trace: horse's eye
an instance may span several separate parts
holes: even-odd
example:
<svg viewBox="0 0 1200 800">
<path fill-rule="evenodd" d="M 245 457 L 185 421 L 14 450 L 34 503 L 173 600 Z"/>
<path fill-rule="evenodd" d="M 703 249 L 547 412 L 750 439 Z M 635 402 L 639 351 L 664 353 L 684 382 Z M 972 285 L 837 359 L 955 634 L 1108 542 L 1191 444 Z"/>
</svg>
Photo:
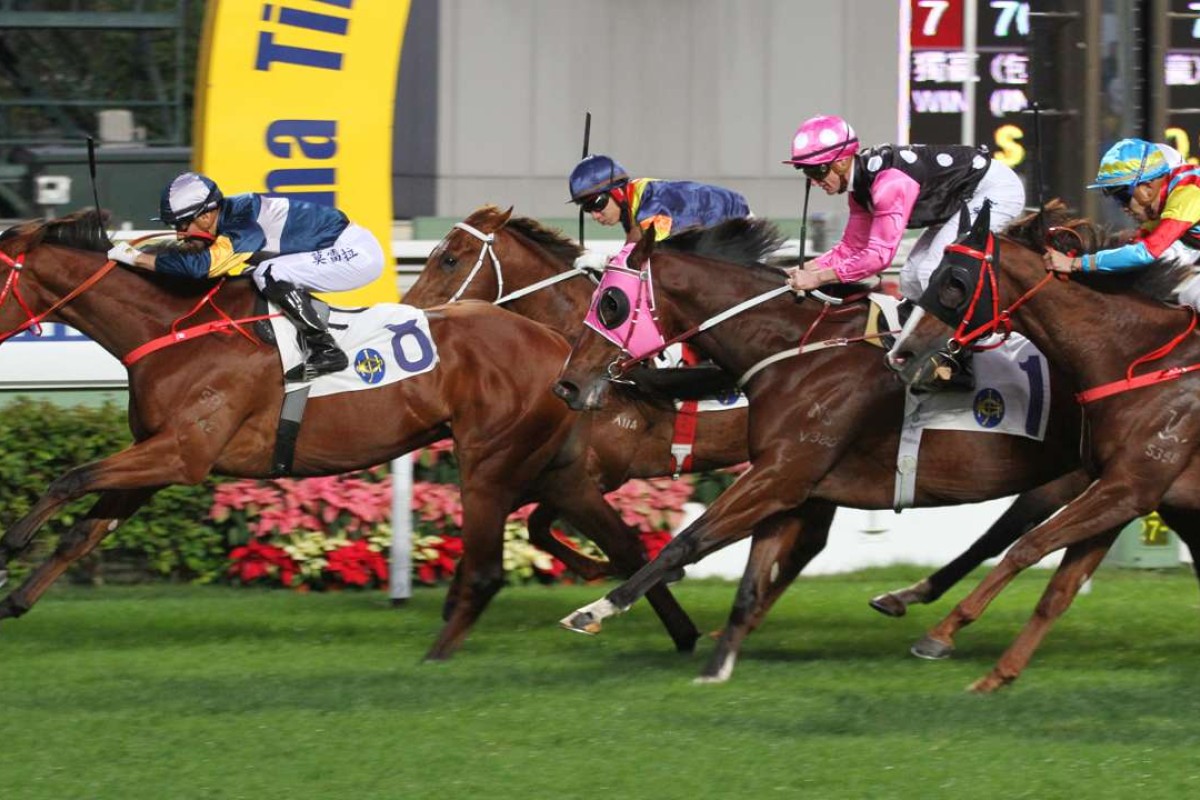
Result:
<svg viewBox="0 0 1200 800">
<path fill-rule="evenodd" d="M 630 305 L 627 294 L 619 288 L 608 288 L 602 294 L 597 307 L 597 313 L 600 323 L 609 330 L 615 329 L 628 319 L 630 311 Z"/>
<path fill-rule="evenodd" d="M 457 257 L 451 254 L 444 254 L 441 260 L 441 265 L 444 269 L 449 270 L 456 268 L 458 261 Z"/>
<path fill-rule="evenodd" d="M 951 275 L 941 282 L 938 289 L 938 300 L 940 305 L 947 309 L 956 310 L 964 303 L 967 295 L 967 287 L 965 282 L 955 275 Z"/>
</svg>

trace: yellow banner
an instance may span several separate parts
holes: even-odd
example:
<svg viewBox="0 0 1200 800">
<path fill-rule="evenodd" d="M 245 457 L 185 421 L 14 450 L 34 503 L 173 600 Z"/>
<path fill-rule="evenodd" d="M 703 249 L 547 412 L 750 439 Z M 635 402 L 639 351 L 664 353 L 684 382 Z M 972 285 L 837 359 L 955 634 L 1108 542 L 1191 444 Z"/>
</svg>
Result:
<svg viewBox="0 0 1200 800">
<path fill-rule="evenodd" d="M 198 76 L 194 139 L 194 167 L 215 179 L 225 193 L 262 192 L 335 206 L 376 235 L 386 253 L 385 273 L 378 281 L 358 290 L 330 296 L 336 303 L 356 305 L 398 300 L 391 250 L 392 203 L 391 182 L 393 112 L 396 80 L 410 0 L 208 0 Z"/>
</svg>

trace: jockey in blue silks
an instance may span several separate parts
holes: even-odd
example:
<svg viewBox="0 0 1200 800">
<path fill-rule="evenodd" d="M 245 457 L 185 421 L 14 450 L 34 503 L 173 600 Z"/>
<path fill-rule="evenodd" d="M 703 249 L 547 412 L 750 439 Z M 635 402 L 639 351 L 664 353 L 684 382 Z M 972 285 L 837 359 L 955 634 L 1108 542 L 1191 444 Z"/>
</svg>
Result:
<svg viewBox="0 0 1200 800">
<path fill-rule="evenodd" d="M 639 239 L 644 231 L 653 231 L 656 241 L 687 227 L 713 225 L 730 218 L 750 216 L 749 206 L 741 194 L 719 186 L 689 181 L 670 181 L 647 178 L 632 179 L 626 169 L 609 156 L 596 154 L 586 157 L 575 166 L 569 177 L 570 202 L 578 204 L 599 224 L 609 226 L 621 223 L 629 242 Z"/>
<path fill-rule="evenodd" d="M 117 244 L 107 255 L 111 260 L 165 274 L 197 279 L 240 274 L 252 260 L 258 265 L 251 274 L 258 289 L 298 327 L 307 349 L 305 363 L 289 379 L 311 380 L 319 375 L 342 370 L 348 366 L 348 357 L 338 348 L 324 320 L 317 314 L 306 291 L 337 292 L 360 288 L 381 276 L 385 258 L 381 245 L 370 231 L 348 220 L 344 213 L 332 207 L 265 194 L 249 193 L 225 197 L 214 181 L 203 175 L 189 171 L 176 177 L 162 192 L 159 219 L 175 228 L 181 238 L 203 241 L 208 245 L 200 250 L 166 249 L 156 255 L 140 252 L 126 243 Z"/>
</svg>

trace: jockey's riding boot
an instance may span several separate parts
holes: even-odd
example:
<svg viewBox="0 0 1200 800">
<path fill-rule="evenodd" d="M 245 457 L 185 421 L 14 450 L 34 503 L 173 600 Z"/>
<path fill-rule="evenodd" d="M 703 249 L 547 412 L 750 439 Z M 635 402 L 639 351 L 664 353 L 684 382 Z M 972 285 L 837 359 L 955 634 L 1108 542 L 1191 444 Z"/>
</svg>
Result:
<svg viewBox="0 0 1200 800">
<path fill-rule="evenodd" d="M 264 295 L 278 306 L 288 318 L 298 327 L 306 350 L 304 363 L 288 371 L 284 378 L 294 381 L 299 380 L 310 381 L 321 375 L 340 371 L 348 367 L 348 359 L 345 353 L 337 347 L 325 321 L 320 318 L 312 304 L 312 299 L 308 294 L 291 283 L 268 278 L 263 290 Z"/>
<path fill-rule="evenodd" d="M 940 389 L 948 391 L 972 391 L 975 387 L 975 382 L 973 370 L 973 363 L 974 351 L 969 348 L 965 348 L 955 355 L 950 376 L 938 384 Z"/>
</svg>

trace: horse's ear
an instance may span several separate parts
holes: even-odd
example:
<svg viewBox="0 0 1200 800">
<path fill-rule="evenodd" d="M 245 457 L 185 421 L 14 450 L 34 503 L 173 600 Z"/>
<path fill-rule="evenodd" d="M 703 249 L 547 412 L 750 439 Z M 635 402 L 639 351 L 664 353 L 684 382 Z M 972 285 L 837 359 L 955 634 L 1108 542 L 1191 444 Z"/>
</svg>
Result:
<svg viewBox="0 0 1200 800">
<path fill-rule="evenodd" d="M 960 206 L 957 237 L 961 239 L 971 228 L 971 222 L 969 210 L 967 205 L 964 201 Z"/>
<path fill-rule="evenodd" d="M 976 218 L 971 231 L 974 238 L 981 239 L 985 239 L 990 229 L 990 220 L 991 200 L 985 200 Z"/>
<path fill-rule="evenodd" d="M 507 209 L 500 214 L 497 226 L 497 230 L 505 225 L 509 220 L 511 218 L 514 207 L 510 205 Z"/>
</svg>

